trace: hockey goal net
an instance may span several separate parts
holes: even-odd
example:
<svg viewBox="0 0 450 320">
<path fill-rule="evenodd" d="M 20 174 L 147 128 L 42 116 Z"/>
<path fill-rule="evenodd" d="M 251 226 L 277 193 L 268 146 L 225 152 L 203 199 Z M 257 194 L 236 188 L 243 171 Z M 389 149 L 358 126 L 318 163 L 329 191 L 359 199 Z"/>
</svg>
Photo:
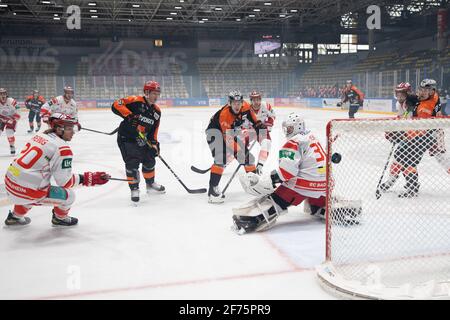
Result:
<svg viewBox="0 0 450 320">
<path fill-rule="evenodd" d="M 450 298 L 450 118 L 404 120 L 388 119 L 334 120 L 328 124 L 327 133 L 328 145 L 326 249 L 326 261 L 317 268 L 319 278 L 324 287 L 347 297 L 381 299 Z"/>
</svg>

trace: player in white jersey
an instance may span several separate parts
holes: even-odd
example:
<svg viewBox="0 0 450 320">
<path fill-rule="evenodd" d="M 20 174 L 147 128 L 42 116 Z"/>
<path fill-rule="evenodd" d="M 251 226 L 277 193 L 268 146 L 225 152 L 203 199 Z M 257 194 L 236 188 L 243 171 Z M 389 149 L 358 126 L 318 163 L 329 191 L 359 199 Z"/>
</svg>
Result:
<svg viewBox="0 0 450 320">
<path fill-rule="evenodd" d="M 0 87 L 0 134 L 5 130 L 10 147 L 10 152 L 13 156 L 15 153 L 15 138 L 14 136 L 18 120 L 20 119 L 20 115 L 18 111 L 17 103 L 15 99 L 8 97 L 8 93 L 6 89 Z"/>
<path fill-rule="evenodd" d="M 257 91 L 252 91 L 250 94 L 251 108 L 255 113 L 257 117 L 268 129 L 261 132 L 264 134 L 260 134 L 257 138 L 259 144 L 261 148 L 259 154 L 257 168 L 257 172 L 260 176 L 262 173 L 262 169 L 264 165 L 268 158 L 271 147 L 271 139 L 270 132 L 274 124 L 275 118 L 276 118 L 275 113 L 271 105 L 265 101 L 262 100 L 262 94 Z M 243 127 L 247 129 L 251 129 L 251 125 L 248 120 Z M 250 135 L 250 137 L 256 137 L 256 135 Z"/>
<path fill-rule="evenodd" d="M 282 123 L 284 134 L 288 140 L 279 152 L 279 168 L 271 174 L 271 181 L 266 181 L 256 175 L 249 173 L 241 181 L 245 190 L 254 195 L 264 195 L 241 208 L 234 210 L 233 220 L 236 232 L 241 233 L 266 230 L 274 225 L 279 215 L 287 212 L 287 208 L 293 205 L 296 206 L 308 199 L 312 214 L 324 215 L 326 188 L 326 155 L 320 143 L 310 131 L 306 130 L 304 121 L 300 115 L 293 113 Z M 274 191 L 273 186 L 277 183 L 281 183 Z M 256 215 L 251 214 L 256 210 Z"/>
<path fill-rule="evenodd" d="M 36 135 L 29 141 L 21 152 L 19 157 L 12 162 L 7 171 L 5 178 L 5 186 L 9 200 L 15 205 L 4 222 L 8 226 L 21 226 L 29 224 L 31 220 L 26 215 L 32 206 L 41 205 L 53 206 L 52 225 L 57 226 L 72 226 L 78 224 L 78 219 L 68 215 L 71 206 L 75 199 L 75 194 L 72 188 L 79 185 L 88 186 L 102 185 L 108 182 L 110 176 L 103 172 L 86 172 L 82 174 L 72 174 L 72 162 L 73 154 L 68 144 L 79 126 L 77 121 L 68 115 L 54 113 L 49 119 L 50 129 Z M 57 185 L 50 185 L 52 177 Z"/>
<path fill-rule="evenodd" d="M 73 98 L 74 96 L 74 92 L 73 88 L 69 86 L 64 86 L 64 95 L 52 98 L 42 106 L 41 111 L 41 117 L 43 122 L 48 123 L 48 118 L 54 113 L 62 113 L 68 115 L 77 120 L 78 118 L 78 112 L 77 105 Z"/>
</svg>

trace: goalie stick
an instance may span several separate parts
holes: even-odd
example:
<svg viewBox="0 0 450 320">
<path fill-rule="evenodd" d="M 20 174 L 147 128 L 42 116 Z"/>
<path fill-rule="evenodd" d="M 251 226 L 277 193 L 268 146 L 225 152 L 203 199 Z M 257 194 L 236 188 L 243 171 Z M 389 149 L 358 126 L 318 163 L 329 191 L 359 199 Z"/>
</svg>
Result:
<svg viewBox="0 0 450 320">
<path fill-rule="evenodd" d="M 228 182 L 224 188 L 222 192 L 222 194 L 223 196 L 230 185 L 232 181 L 236 175 L 243 164 L 239 164 L 235 171 L 233 173 Z M 256 139 L 250 147 L 248 151 L 249 152 L 251 151 L 256 143 Z"/>
</svg>

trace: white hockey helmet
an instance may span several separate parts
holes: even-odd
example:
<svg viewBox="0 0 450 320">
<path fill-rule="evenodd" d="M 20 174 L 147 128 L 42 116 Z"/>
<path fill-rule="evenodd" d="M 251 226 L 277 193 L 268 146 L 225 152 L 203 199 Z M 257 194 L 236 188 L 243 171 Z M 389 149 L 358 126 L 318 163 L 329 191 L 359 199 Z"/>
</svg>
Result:
<svg viewBox="0 0 450 320">
<path fill-rule="evenodd" d="M 420 88 L 428 88 L 436 90 L 437 86 L 437 84 L 435 80 L 433 79 L 423 79 L 420 84 Z"/>
<path fill-rule="evenodd" d="M 306 131 L 304 119 L 298 114 L 294 113 L 292 113 L 288 115 L 287 119 L 284 120 L 282 124 L 282 128 L 286 138 L 290 138 L 300 133 L 304 133 Z"/>
<path fill-rule="evenodd" d="M 66 126 L 70 126 L 74 127 L 75 131 L 79 131 L 81 128 L 80 124 L 79 124 L 77 119 L 69 115 L 62 113 L 53 113 L 49 118 L 49 127 L 55 130 L 59 127 L 63 128 Z"/>
</svg>

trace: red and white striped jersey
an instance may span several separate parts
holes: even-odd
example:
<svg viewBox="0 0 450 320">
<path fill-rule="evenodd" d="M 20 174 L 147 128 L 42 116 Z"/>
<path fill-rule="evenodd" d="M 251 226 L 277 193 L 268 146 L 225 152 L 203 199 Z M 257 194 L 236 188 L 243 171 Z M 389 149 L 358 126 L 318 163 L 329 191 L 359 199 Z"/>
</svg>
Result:
<svg viewBox="0 0 450 320">
<path fill-rule="evenodd" d="M 41 109 L 41 114 L 44 116 L 49 116 L 53 114 L 54 113 L 61 113 L 69 115 L 76 119 L 78 119 L 78 111 L 77 107 L 76 102 L 72 99 L 68 102 L 65 101 L 64 96 L 59 96 L 53 98 L 49 101 L 44 104 Z"/>
<path fill-rule="evenodd" d="M 0 101 L 0 116 L 8 118 L 15 118 L 19 115 L 17 103 L 15 99 L 8 97 L 4 105 Z"/>
<path fill-rule="evenodd" d="M 276 116 L 274 111 L 272 107 L 268 102 L 262 101 L 261 106 L 257 111 L 252 108 L 251 108 L 256 115 L 257 116 L 257 120 L 259 120 L 266 125 L 269 131 L 272 129 Z M 244 129 L 250 129 L 252 126 L 249 121 L 246 121 L 246 122 L 243 126 Z"/>
<path fill-rule="evenodd" d="M 284 185 L 294 191 L 304 196 L 315 198 L 325 196 L 326 190 L 326 155 L 320 143 L 311 132 L 307 132 L 304 134 L 298 134 L 286 142 L 279 152 L 279 164 L 278 175 L 284 181 Z"/>
<path fill-rule="evenodd" d="M 29 141 L 16 159 L 12 162 L 7 171 L 5 178 L 5 186 L 9 196 L 13 198 L 13 203 L 20 204 L 32 203 L 46 197 L 50 186 L 50 180 L 53 176 L 56 185 L 66 188 L 74 187 L 80 183 L 80 176 L 72 174 L 72 162 L 73 154 L 70 148 L 65 141 L 53 133 L 47 134 L 41 133 L 36 135 Z"/>
</svg>

